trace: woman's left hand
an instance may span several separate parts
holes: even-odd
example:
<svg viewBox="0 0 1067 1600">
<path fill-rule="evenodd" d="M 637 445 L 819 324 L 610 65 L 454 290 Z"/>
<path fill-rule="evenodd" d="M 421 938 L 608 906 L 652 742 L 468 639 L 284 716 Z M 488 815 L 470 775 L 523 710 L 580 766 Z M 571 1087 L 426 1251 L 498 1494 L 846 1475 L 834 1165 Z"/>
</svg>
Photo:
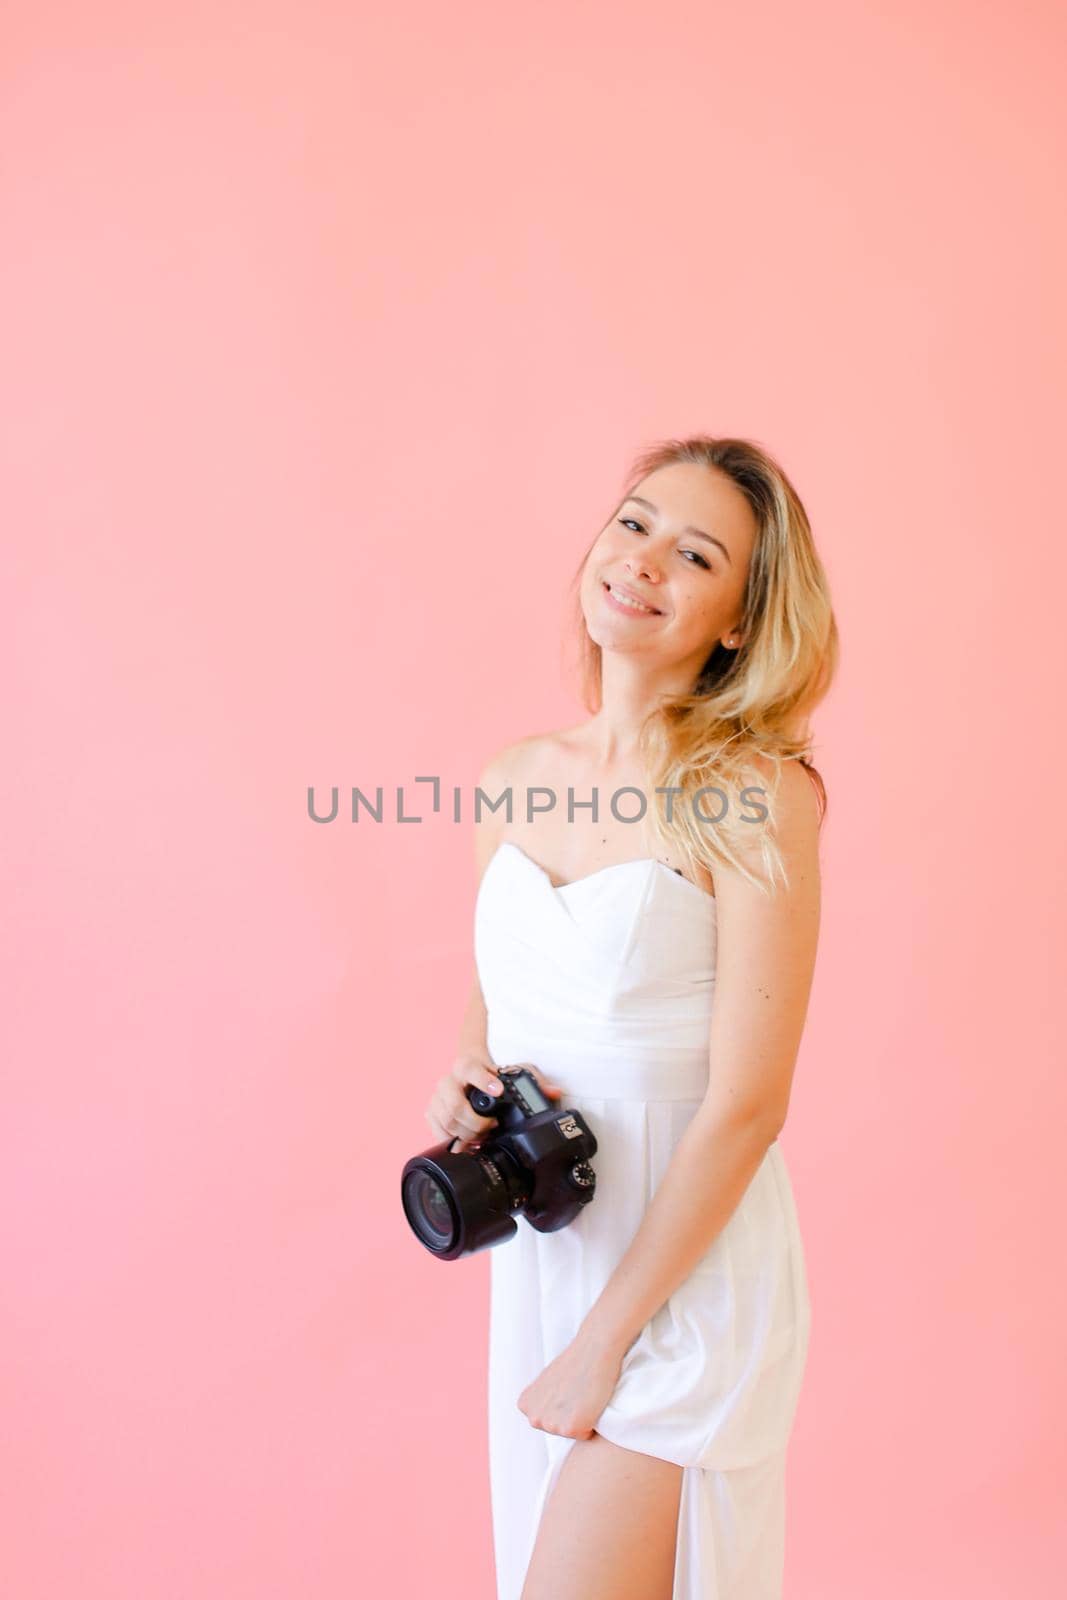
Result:
<svg viewBox="0 0 1067 1600">
<path fill-rule="evenodd" d="M 521 1392 L 517 1404 L 533 1425 L 547 1432 L 577 1439 L 591 1438 L 598 1420 L 617 1384 L 623 1357 L 619 1352 L 585 1343 L 578 1336 Z"/>
</svg>

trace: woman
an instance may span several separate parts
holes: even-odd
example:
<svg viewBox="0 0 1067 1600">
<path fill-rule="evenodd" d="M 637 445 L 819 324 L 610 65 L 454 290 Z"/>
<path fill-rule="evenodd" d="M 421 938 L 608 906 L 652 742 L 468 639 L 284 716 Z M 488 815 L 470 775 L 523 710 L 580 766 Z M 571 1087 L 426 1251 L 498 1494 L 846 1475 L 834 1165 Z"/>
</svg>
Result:
<svg viewBox="0 0 1067 1600">
<path fill-rule="evenodd" d="M 839 641 L 825 578 L 802 503 L 780 467 L 754 443 L 701 437 L 658 445 L 640 456 L 622 499 L 583 560 L 577 578 L 588 721 L 518 741 L 487 763 L 478 785 L 492 803 L 512 792 L 477 828 L 476 974 L 454 1066 L 437 1085 L 426 1115 L 436 1135 L 473 1149 L 494 1120 L 476 1114 L 463 1092 L 469 1083 L 499 1094 L 499 1068 L 525 1063 L 560 1106 L 581 1110 L 597 1138 L 595 1198 L 565 1228 L 544 1235 L 528 1224 L 491 1252 L 490 1461 L 498 1600 L 777 1600 L 781 1593 L 785 1518 L 785 1457 L 807 1353 L 810 1313 L 802 1244 L 778 1134 L 784 1124 L 814 969 L 819 917 L 818 840 L 826 793 L 807 756 L 810 712 L 830 687 Z"/>
</svg>

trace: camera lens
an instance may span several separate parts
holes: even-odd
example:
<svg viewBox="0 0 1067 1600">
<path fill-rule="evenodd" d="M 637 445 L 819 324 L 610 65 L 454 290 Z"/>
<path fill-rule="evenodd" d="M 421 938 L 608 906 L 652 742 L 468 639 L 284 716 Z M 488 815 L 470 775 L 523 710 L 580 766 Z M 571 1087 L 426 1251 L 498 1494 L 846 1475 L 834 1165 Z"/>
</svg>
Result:
<svg viewBox="0 0 1067 1600">
<path fill-rule="evenodd" d="M 409 1159 L 402 1174 L 402 1203 L 410 1226 L 424 1246 L 441 1259 L 452 1259 L 481 1250 L 512 1236 L 517 1226 L 512 1213 L 523 1208 L 533 1187 L 533 1176 L 504 1149 L 493 1148 L 492 1153 L 453 1152 L 442 1146 Z"/>
<path fill-rule="evenodd" d="M 455 1236 L 458 1220 L 454 1213 L 448 1193 L 435 1176 L 424 1168 L 417 1168 L 405 1175 L 402 1194 L 403 1204 L 410 1223 L 424 1244 L 436 1251 L 450 1248 Z"/>
</svg>

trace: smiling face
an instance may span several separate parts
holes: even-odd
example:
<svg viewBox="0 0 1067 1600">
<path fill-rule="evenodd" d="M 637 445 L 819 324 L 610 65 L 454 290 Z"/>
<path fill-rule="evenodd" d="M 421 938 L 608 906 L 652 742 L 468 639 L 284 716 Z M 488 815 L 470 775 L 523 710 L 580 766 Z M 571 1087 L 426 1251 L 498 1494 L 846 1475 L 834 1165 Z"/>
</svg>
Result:
<svg viewBox="0 0 1067 1600">
<path fill-rule="evenodd" d="M 694 680 L 716 644 L 730 639 L 729 649 L 742 643 L 737 627 L 757 529 L 756 517 L 743 493 L 726 474 L 697 463 L 679 462 L 658 468 L 636 484 L 634 496 L 623 501 L 592 547 L 581 576 L 581 603 L 590 636 L 605 651 L 630 653 L 658 668 L 676 669 Z"/>
</svg>

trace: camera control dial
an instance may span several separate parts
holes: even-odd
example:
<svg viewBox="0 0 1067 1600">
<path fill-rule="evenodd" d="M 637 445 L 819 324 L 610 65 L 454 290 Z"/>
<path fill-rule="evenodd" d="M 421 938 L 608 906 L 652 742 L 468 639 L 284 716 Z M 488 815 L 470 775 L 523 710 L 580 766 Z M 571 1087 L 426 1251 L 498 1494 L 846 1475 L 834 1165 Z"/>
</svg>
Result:
<svg viewBox="0 0 1067 1600">
<path fill-rule="evenodd" d="M 576 1188 L 585 1189 L 593 1187 L 596 1181 L 594 1171 L 589 1161 L 580 1161 L 573 1165 L 568 1174 L 568 1179 Z"/>
</svg>

